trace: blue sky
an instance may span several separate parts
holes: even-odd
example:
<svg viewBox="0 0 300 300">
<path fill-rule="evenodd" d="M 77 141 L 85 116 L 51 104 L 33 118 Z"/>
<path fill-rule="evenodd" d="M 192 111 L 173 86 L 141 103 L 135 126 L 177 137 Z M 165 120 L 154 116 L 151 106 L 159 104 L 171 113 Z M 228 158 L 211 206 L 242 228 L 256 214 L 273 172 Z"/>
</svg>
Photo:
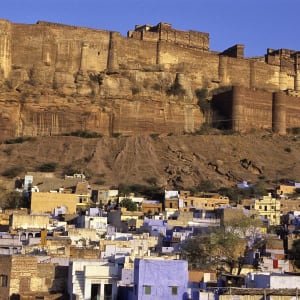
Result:
<svg viewBox="0 0 300 300">
<path fill-rule="evenodd" d="M 6 19 L 16 23 L 33 24 L 40 20 L 107 30 L 117 31 L 126 36 L 128 30 L 134 29 L 135 24 L 146 24 L 155 25 L 160 22 L 170 22 L 174 28 L 182 30 L 194 30 L 210 33 L 210 49 L 216 51 L 222 51 L 236 44 L 245 44 L 245 56 L 258 56 L 266 54 L 266 48 L 285 48 L 300 51 L 300 28 L 299 24 L 300 0 L 5 0 L 1 0 L 0 13 L 0 18 Z"/>
</svg>

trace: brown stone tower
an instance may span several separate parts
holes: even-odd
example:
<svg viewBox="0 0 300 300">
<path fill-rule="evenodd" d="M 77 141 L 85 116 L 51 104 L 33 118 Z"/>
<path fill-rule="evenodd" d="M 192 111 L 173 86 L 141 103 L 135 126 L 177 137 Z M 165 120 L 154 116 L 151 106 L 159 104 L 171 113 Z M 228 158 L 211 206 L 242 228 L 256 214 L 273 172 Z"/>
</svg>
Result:
<svg viewBox="0 0 300 300">
<path fill-rule="evenodd" d="M 272 122 L 272 128 L 273 132 L 283 135 L 287 134 L 286 133 L 286 97 L 284 93 L 282 92 L 277 92 L 273 94 L 273 101 Z"/>
</svg>

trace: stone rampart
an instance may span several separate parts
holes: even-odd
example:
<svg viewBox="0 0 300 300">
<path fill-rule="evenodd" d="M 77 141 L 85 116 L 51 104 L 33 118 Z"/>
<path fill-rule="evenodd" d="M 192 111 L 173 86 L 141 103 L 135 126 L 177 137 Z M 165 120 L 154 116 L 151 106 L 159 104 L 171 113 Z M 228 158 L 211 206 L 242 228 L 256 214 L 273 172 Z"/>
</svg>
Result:
<svg viewBox="0 0 300 300">
<path fill-rule="evenodd" d="M 251 89 L 239 86 L 234 86 L 230 91 L 218 95 L 213 98 L 212 103 L 214 114 L 213 121 L 216 127 L 231 129 L 235 131 L 245 132 L 254 129 L 270 129 L 274 132 L 283 135 L 285 135 L 288 129 L 300 127 L 300 123 L 299 119 L 300 115 L 300 101 L 299 97 L 290 96 L 281 91 L 275 92 L 271 92 L 260 90 Z"/>
<path fill-rule="evenodd" d="M 2 108 L 0 124 L 2 137 L 49 135 L 54 135 L 82 130 L 109 135 L 116 133 L 135 135 L 140 134 L 194 131 L 200 128 L 205 119 L 197 104 L 196 90 L 207 89 L 211 95 L 216 95 L 219 90 L 233 86 L 241 86 L 249 89 L 264 90 L 271 92 L 291 90 L 296 92 L 300 90 L 299 53 L 293 50 L 282 49 L 276 50 L 269 49 L 265 57 L 255 58 L 244 58 L 244 45 L 235 45 L 220 53 L 209 50 L 209 34 L 200 32 L 175 30 L 169 23 L 160 23 L 155 26 L 148 25 L 138 26 L 125 37 L 119 33 L 40 21 L 35 24 L 15 24 L 5 20 L 0 20 L 0 87 L 2 91 L 0 97 Z M 253 98 L 244 91 L 245 99 L 236 113 L 237 106 L 229 113 L 224 105 L 217 106 L 222 108 L 221 115 L 247 114 L 247 125 L 234 125 L 234 129 L 252 126 L 269 127 L 272 111 L 267 113 L 264 109 L 272 108 L 270 97 L 263 93 L 258 98 Z M 286 127 L 297 125 L 297 101 L 292 100 L 291 108 L 286 107 Z M 259 125 L 254 121 L 258 117 L 262 120 Z M 185 78 L 178 83 L 178 78 Z M 274 130 L 279 131 L 274 124 Z"/>
</svg>

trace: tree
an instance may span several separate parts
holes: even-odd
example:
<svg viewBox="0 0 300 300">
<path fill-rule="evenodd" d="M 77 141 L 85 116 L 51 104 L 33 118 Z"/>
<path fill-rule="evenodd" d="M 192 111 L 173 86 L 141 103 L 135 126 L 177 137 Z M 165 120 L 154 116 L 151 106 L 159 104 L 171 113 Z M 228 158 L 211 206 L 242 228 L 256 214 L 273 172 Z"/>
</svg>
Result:
<svg viewBox="0 0 300 300">
<path fill-rule="evenodd" d="M 265 183 L 263 180 L 258 181 L 256 184 L 255 183 L 252 189 L 253 194 L 256 195 L 262 196 L 267 194 L 267 191 Z"/>
<path fill-rule="evenodd" d="M 211 250 L 211 254 L 216 258 L 215 262 L 218 266 L 222 265 L 222 268 L 232 274 L 234 267 L 238 267 L 238 275 L 240 274 L 244 260 L 244 254 L 246 247 L 245 240 L 239 238 L 235 233 L 225 230 L 219 227 L 214 233 L 210 235 Z"/>
<path fill-rule="evenodd" d="M 211 264 L 210 245 L 208 236 L 198 235 L 196 235 L 186 240 L 182 243 L 181 248 L 182 258 L 188 261 L 190 269 L 206 268 L 209 268 Z"/>
<path fill-rule="evenodd" d="M 241 216 L 237 214 L 228 220 L 224 221 L 224 226 L 226 230 L 242 238 L 246 238 L 246 237 L 250 238 L 254 243 L 254 240 L 257 236 L 259 234 L 262 223 L 259 219 L 257 219 L 253 216 L 249 217 L 245 215 Z"/>
<path fill-rule="evenodd" d="M 129 211 L 137 211 L 137 204 L 132 201 L 131 199 L 126 198 L 124 199 L 120 202 L 120 206 L 123 207 L 124 207 Z"/>
<path fill-rule="evenodd" d="M 25 199 L 22 193 L 14 191 L 13 191 L 6 194 L 4 200 L 4 208 L 7 209 L 13 209 L 18 208 L 27 207 L 27 204 L 25 203 Z"/>
<path fill-rule="evenodd" d="M 298 268 L 300 268 L 300 239 L 298 239 L 293 242 L 292 247 L 290 251 L 290 257 L 294 263 L 292 264 Z"/>
<path fill-rule="evenodd" d="M 216 228 L 208 235 L 196 235 L 186 240 L 182 245 L 182 257 L 188 261 L 190 268 L 205 268 L 232 273 L 235 267 L 237 267 L 239 275 L 244 262 L 244 255 L 246 248 L 245 240 L 240 238 L 238 235 L 233 232 L 227 231 L 222 228 Z"/>
</svg>

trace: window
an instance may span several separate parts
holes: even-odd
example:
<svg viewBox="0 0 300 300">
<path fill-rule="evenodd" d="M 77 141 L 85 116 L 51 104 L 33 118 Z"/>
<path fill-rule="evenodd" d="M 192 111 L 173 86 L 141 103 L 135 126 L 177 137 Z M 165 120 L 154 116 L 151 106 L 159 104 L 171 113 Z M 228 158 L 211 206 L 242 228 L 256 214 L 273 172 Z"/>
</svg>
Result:
<svg viewBox="0 0 300 300">
<path fill-rule="evenodd" d="M 144 288 L 144 294 L 147 295 L 151 295 L 151 286 L 147 285 L 145 285 Z"/>
<path fill-rule="evenodd" d="M 174 295 L 178 295 L 178 287 L 176 286 L 171 286 L 171 294 Z"/>
<path fill-rule="evenodd" d="M 104 287 L 104 300 L 112 300 L 112 284 L 105 284 Z"/>
<path fill-rule="evenodd" d="M 92 284 L 91 287 L 91 300 L 99 300 L 100 298 L 100 284 Z"/>
<path fill-rule="evenodd" d="M 7 287 L 8 280 L 8 276 L 6 275 L 0 275 L 0 286 L 3 287 Z"/>
</svg>

